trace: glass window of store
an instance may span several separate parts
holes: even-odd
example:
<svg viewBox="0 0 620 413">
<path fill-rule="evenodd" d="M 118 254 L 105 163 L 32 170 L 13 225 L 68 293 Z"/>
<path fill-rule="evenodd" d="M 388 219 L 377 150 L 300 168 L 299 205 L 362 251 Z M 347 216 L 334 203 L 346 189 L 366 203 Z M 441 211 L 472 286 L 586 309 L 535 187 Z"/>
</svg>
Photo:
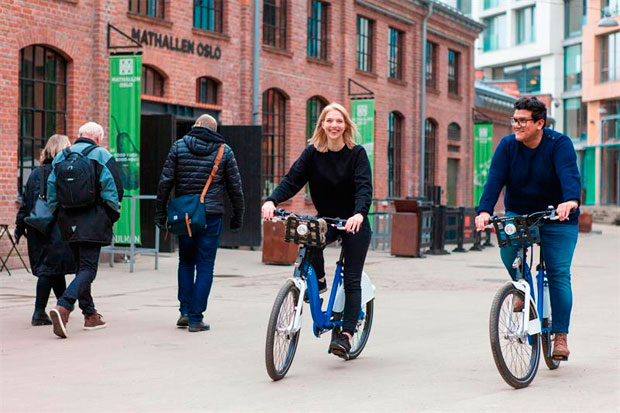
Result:
<svg viewBox="0 0 620 413">
<path fill-rule="evenodd" d="M 309 57 L 311 57 L 323 60 L 328 60 L 328 4 L 324 2 L 316 0 L 311 0 L 309 6 L 310 8 L 308 16 L 307 51 Z"/>
<path fill-rule="evenodd" d="M 33 45 L 20 50 L 19 83 L 19 109 L 18 168 L 18 191 L 20 195 L 33 168 L 39 166 L 39 155 L 49 137 L 55 133 L 66 134 L 67 100 L 67 61 L 56 51 L 44 45 Z"/>
<path fill-rule="evenodd" d="M 140 14 L 160 19 L 165 19 L 165 0 L 129 0 L 129 11 L 138 14 Z"/>
<path fill-rule="evenodd" d="M 388 118 L 388 197 L 401 197 L 401 170 L 402 138 L 403 116 L 396 112 L 390 112 Z"/>
<path fill-rule="evenodd" d="M 620 99 L 614 99 L 612 100 L 603 101 L 601 105 L 602 118 L 604 119 L 602 127 L 603 142 L 613 141 L 616 140 L 620 141 L 620 119 L 616 118 L 616 117 L 620 116 Z"/>
<path fill-rule="evenodd" d="M 487 26 L 483 33 L 483 50 L 486 52 L 505 48 L 505 42 L 506 14 L 502 14 L 483 19 L 484 24 Z"/>
<path fill-rule="evenodd" d="M 575 140 L 586 140 L 587 136 L 587 105 L 579 98 L 564 99 L 564 134 Z"/>
<path fill-rule="evenodd" d="M 285 50 L 287 49 L 287 0 L 264 0 L 263 5 L 263 43 L 278 49 Z"/>
<path fill-rule="evenodd" d="M 516 10 L 516 23 L 517 29 L 516 44 L 522 44 L 531 43 L 535 41 L 535 6 L 524 8 Z"/>
<path fill-rule="evenodd" d="M 582 78 L 581 65 L 582 56 L 581 55 L 581 44 L 576 44 L 564 48 L 564 91 L 571 91 L 581 89 Z"/>
<path fill-rule="evenodd" d="M 222 33 L 223 29 L 223 4 L 222 0 L 194 0 L 194 27 L 205 30 Z"/>
<path fill-rule="evenodd" d="M 374 32 L 374 22 L 361 16 L 357 16 L 357 23 L 356 33 L 357 41 L 357 69 L 368 72 L 373 72 L 373 54 Z"/>
<path fill-rule="evenodd" d="M 612 33 L 606 35 L 600 36 L 599 40 L 600 44 L 600 82 L 616 81 L 620 79 L 620 31 Z"/>
<path fill-rule="evenodd" d="M 278 184 L 285 173 L 285 153 L 286 131 L 286 98 L 284 94 L 278 90 L 273 88 L 265 91 L 262 97 L 262 126 L 263 130 L 262 151 L 262 194 L 264 199 L 270 195 Z"/>
<path fill-rule="evenodd" d="M 403 32 L 390 27 L 389 30 L 388 57 L 388 77 L 396 79 L 402 79 L 402 66 L 403 38 Z"/>
<path fill-rule="evenodd" d="M 510 66 L 494 68 L 493 71 L 493 76 L 494 80 L 508 80 L 512 79 L 517 81 L 518 88 L 521 93 L 535 93 L 540 92 L 540 72 L 541 70 L 539 61 Z"/>
</svg>

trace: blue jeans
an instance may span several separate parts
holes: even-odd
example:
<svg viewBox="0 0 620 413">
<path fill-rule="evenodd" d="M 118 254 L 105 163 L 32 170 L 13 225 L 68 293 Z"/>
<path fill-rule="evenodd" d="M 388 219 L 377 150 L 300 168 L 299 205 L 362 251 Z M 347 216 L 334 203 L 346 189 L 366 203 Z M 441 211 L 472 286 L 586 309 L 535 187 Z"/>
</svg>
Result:
<svg viewBox="0 0 620 413">
<path fill-rule="evenodd" d="M 77 300 L 80 308 L 85 316 L 90 315 L 96 312 L 95 305 L 91 293 L 91 286 L 97 274 L 101 245 L 92 243 L 83 242 L 69 243 L 77 265 L 77 272 L 75 278 L 66 289 L 63 294 L 58 300 L 58 305 L 72 311 Z"/>
<path fill-rule="evenodd" d="M 189 316 L 189 324 L 199 324 L 203 319 L 203 313 L 206 309 L 213 280 L 214 267 L 216 255 L 222 229 L 222 217 L 207 218 L 207 231 L 193 234 L 192 238 L 186 235 L 179 236 L 178 298 L 180 305 L 180 314 Z"/>
<path fill-rule="evenodd" d="M 568 333 L 572 306 L 572 296 L 570 268 L 578 236 L 578 226 L 571 224 L 550 223 L 540 226 L 540 232 L 542 243 L 542 250 L 545 262 L 550 295 L 550 301 L 552 309 L 552 333 Z M 512 264 L 520 248 L 514 247 L 505 247 L 500 250 L 501 258 L 513 281 L 516 276 L 516 270 L 512 269 Z M 506 216 L 512 216 L 516 215 L 507 212 Z"/>
</svg>

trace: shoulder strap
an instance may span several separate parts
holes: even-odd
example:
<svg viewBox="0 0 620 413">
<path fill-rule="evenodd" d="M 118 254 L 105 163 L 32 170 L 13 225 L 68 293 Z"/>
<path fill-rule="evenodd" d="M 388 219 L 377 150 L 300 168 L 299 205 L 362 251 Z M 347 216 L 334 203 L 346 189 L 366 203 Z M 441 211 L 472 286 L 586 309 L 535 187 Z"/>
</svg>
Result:
<svg viewBox="0 0 620 413">
<path fill-rule="evenodd" d="M 201 203 L 204 203 L 204 199 L 213 178 L 217 172 L 220 163 L 224 152 L 225 146 L 225 144 L 221 144 L 218 151 L 214 164 L 213 168 L 206 183 L 201 195 L 200 200 Z"/>
<path fill-rule="evenodd" d="M 45 200 L 46 198 L 46 182 L 45 175 L 44 166 L 42 163 L 39 168 L 40 170 L 40 192 L 39 196 L 40 198 Z"/>
<path fill-rule="evenodd" d="M 85 157 L 96 148 L 98 147 L 97 145 L 93 144 L 89 146 L 88 146 L 80 152 Z"/>
<path fill-rule="evenodd" d="M 63 149 L 63 153 L 65 157 L 65 160 L 72 152 L 70 147 L 66 147 L 68 148 Z"/>
</svg>

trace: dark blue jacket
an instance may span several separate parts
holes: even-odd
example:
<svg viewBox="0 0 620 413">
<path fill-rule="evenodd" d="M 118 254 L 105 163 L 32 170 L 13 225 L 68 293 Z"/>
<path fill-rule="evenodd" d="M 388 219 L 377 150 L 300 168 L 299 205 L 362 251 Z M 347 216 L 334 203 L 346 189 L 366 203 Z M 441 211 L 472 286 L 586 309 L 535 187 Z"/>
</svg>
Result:
<svg viewBox="0 0 620 413">
<path fill-rule="evenodd" d="M 508 135 L 501 140 L 494 153 L 487 179 L 477 212 L 487 212 L 491 214 L 501 191 L 505 186 L 504 204 L 507 211 L 519 214 L 527 214 L 544 210 L 550 205 L 556 207 L 561 203 L 572 200 L 581 201 L 581 182 L 573 143 L 569 137 L 553 130 L 544 128 L 542 141 L 536 148 L 532 149 L 517 141 L 514 134 Z M 568 220 L 563 222 L 576 224 L 579 213 L 578 209 L 571 213 Z"/>
</svg>

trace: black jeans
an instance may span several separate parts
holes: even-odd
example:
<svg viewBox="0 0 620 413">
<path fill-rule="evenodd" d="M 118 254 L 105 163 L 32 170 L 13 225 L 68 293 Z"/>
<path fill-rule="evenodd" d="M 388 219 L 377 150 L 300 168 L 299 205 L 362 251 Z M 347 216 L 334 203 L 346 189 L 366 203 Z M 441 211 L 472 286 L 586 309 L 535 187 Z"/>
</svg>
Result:
<svg viewBox="0 0 620 413">
<path fill-rule="evenodd" d="M 35 311 L 45 311 L 48 301 L 50 293 L 53 289 L 55 296 L 59 300 L 65 291 L 66 287 L 65 274 L 59 274 L 61 275 L 39 276 L 36 287 Z"/>
<path fill-rule="evenodd" d="M 371 229 L 366 217 L 358 232 L 354 234 L 338 230 L 329 226 L 326 238 L 327 244 L 334 242 L 340 235 L 342 238 L 344 253 L 344 274 L 343 278 L 345 294 L 345 302 L 343 322 L 343 331 L 353 334 L 355 330 L 361 306 L 361 277 L 364 264 L 371 238 Z M 311 263 L 319 279 L 325 276 L 323 249 L 314 248 L 311 257 Z"/>
<path fill-rule="evenodd" d="M 75 302 L 79 300 L 79 306 L 85 316 L 96 312 L 95 306 L 91 294 L 91 285 L 95 278 L 97 272 L 100 253 L 101 245 L 92 243 L 80 242 L 76 243 L 69 243 L 77 265 L 77 272 L 75 278 L 66 289 L 64 294 L 58 301 L 58 305 L 73 311 Z"/>
</svg>

